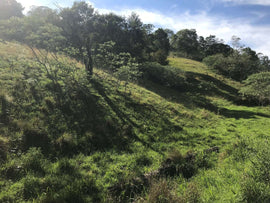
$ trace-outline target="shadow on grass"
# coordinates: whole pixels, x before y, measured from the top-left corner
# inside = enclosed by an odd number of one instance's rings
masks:
[[[128,131],[125,137],[128,138],[128,143],[132,143],[133,140],[137,141],[141,143],[146,147],[150,148],[152,150],[157,152],[161,154],[163,154],[164,153],[152,147],[151,143],[144,140],[137,136],[134,132],[135,129],[142,133],[145,133],[140,125],[139,125],[131,119],[131,116],[135,116],[133,115],[129,115],[125,113],[124,109],[119,107],[120,106],[114,102],[116,101],[111,100],[108,96],[106,92],[106,90],[102,84],[96,80],[93,80],[92,83],[94,87],[103,98],[112,110],[117,116],[121,121],[121,128],[124,126],[128,126]],[[140,112],[142,109],[138,109],[138,104],[135,103],[131,98],[126,96],[125,94],[118,92],[119,96],[123,97],[123,100],[128,107],[132,107],[134,111],[136,110]],[[142,110],[147,111],[155,111],[154,108],[148,109],[149,107]]]
[[[185,72],[177,68],[158,65],[159,64],[146,64],[143,70],[143,75],[144,81],[150,81],[156,84],[158,84],[164,87],[175,90],[182,93],[184,92],[192,94],[207,96],[217,96],[225,98],[230,101],[235,102],[233,103],[239,102],[240,98],[241,98],[238,93],[238,90],[228,85],[224,82],[219,80],[212,76],[200,73],[192,72]]]
[[[256,118],[256,116],[262,116],[260,117],[270,118],[270,115],[265,114],[261,113],[255,113],[250,111],[238,110],[231,110],[223,108],[219,110],[220,114],[226,117],[231,118],[237,118],[235,119],[244,118],[246,119],[251,118]]]
[[[213,88],[212,90],[216,89],[220,91],[220,90],[225,91],[232,95],[237,96],[238,94],[238,90],[217,79],[211,76],[200,73],[190,72],[185,72],[186,76],[188,79],[188,80],[192,81],[193,84],[200,83],[200,81],[204,81],[208,83],[212,84],[217,88]],[[201,80],[198,80],[199,78]],[[196,79],[197,77],[198,79]]]
[[[237,118],[235,119],[243,118],[247,119],[251,118],[255,118],[256,116],[260,116],[269,118],[270,115],[248,111],[242,110],[230,110],[225,108],[221,108],[213,104],[212,104],[211,100],[208,99],[204,96],[208,96],[209,94],[206,90],[205,94],[201,89],[199,92],[195,82],[188,86],[184,92],[182,89],[178,91],[177,89],[166,87],[162,85],[154,83],[150,81],[144,81],[142,85],[147,89],[153,92],[170,101],[178,103],[183,105],[188,108],[192,109],[197,107],[206,109],[219,115],[230,118]],[[237,90],[221,82],[220,84],[224,90],[224,88],[231,91],[235,96],[221,92],[216,88],[210,95],[214,94],[216,92],[218,92],[217,96],[221,96],[227,99],[231,99],[236,102],[238,98],[237,95]],[[218,80],[214,82],[217,83]],[[198,82],[198,80],[194,79],[195,80]]]

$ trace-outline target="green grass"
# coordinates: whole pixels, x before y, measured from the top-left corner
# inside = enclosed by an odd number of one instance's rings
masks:
[[[99,69],[95,69],[93,80],[88,81],[82,65],[78,62],[64,56],[59,56],[61,70],[56,73],[59,86],[55,85],[46,74],[43,67],[37,62],[27,47],[9,42],[5,44],[0,41],[0,84],[2,88],[0,94],[7,101],[8,121],[1,120],[0,137],[0,201],[20,202],[35,201],[56,201],[103,202],[117,198],[128,202],[134,200],[140,202],[154,201],[160,195],[179,202],[195,201],[210,202],[240,202],[243,194],[241,189],[246,172],[251,170],[251,163],[249,159],[240,157],[244,152],[239,146],[243,139],[250,139],[259,142],[268,138],[270,130],[270,107],[250,107],[239,105],[241,98],[237,93],[241,84],[214,73],[203,64],[188,59],[178,58],[169,58],[170,64],[165,68],[169,76],[177,72],[172,84],[165,85],[150,78],[142,80],[137,84],[129,83],[126,89],[120,81]],[[221,152],[199,157],[211,166],[205,167],[198,165],[198,169],[190,179],[184,178],[181,174],[152,182],[141,191],[129,198],[123,195],[115,198],[109,192],[109,188],[118,184],[127,185],[143,175],[159,169],[174,150],[184,154],[190,151],[197,155],[214,146],[218,146]],[[154,193],[158,189],[162,194]],[[4,103],[0,102],[1,110]],[[52,72],[57,70],[52,66]]]
[[[170,57],[169,60],[169,65],[174,67],[178,67],[182,69],[183,71],[187,71],[200,73],[204,74],[211,73],[207,66],[199,62],[189,59],[184,58]]]

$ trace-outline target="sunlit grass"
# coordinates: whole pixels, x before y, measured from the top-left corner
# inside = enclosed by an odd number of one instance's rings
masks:
[[[183,58],[169,58],[170,65],[189,73],[196,80],[196,84],[187,84],[187,91],[167,87],[151,81],[138,81],[138,83],[129,83],[125,88],[125,82],[121,81],[102,70],[95,68],[93,80],[100,84],[99,91],[90,81],[87,87],[92,96],[97,99],[98,106],[105,112],[103,120],[106,125],[102,123],[97,124],[100,129],[116,121],[120,126],[117,132],[112,131],[107,137],[100,139],[105,143],[117,135],[123,140],[124,144],[118,143],[108,148],[100,149],[85,153],[83,148],[79,153],[69,156],[62,155],[48,158],[44,155],[43,160],[47,165],[41,167],[41,173],[34,173],[30,169],[17,179],[9,180],[4,177],[0,176],[0,200],[23,201],[23,191],[26,183],[37,188],[40,193],[33,201],[41,201],[48,194],[42,193],[45,186],[51,189],[49,184],[54,184],[59,187],[74,187],[75,176],[80,180],[93,178],[96,186],[102,195],[101,200],[105,202],[108,194],[108,188],[119,183],[127,183],[143,175],[154,171],[160,168],[171,152],[176,150],[183,154],[189,151],[197,153],[216,146],[221,150],[218,154],[213,153],[211,161],[213,166],[209,168],[201,168],[189,180],[181,176],[171,177],[161,181],[164,185],[168,184],[172,189],[171,194],[184,198],[193,198],[187,195],[200,195],[201,202],[235,202],[240,201],[241,186],[244,173],[250,169],[250,160],[237,161],[237,144],[244,138],[250,138],[259,141],[269,137],[270,127],[270,107],[249,107],[237,104],[231,99],[237,96],[237,89],[241,84],[214,73],[201,63]],[[12,97],[10,92],[14,92],[17,81],[24,81],[24,71],[31,67],[31,71],[38,72],[39,68],[33,61],[33,56],[31,51],[28,47],[9,42],[5,44],[0,42],[0,79],[3,95]],[[22,141],[22,136],[27,129],[22,123],[29,123],[46,129],[41,120],[44,116],[42,112],[45,105],[43,101],[36,107],[26,83],[25,92],[20,92],[23,99],[13,104],[13,99],[7,100],[12,105],[17,105],[17,109],[26,107],[29,111],[23,113],[24,117],[30,120],[20,120],[19,114],[13,115],[18,132],[9,132],[9,127],[1,128],[0,135],[0,153],[7,143],[14,147],[16,139]],[[33,151],[26,157],[23,151],[23,160],[9,152],[8,161],[0,168],[3,173],[17,167],[21,168],[25,164],[32,160],[30,155],[42,153]],[[63,139],[52,140],[52,143],[64,141],[75,145],[78,141],[71,130],[58,136]],[[71,63],[84,74],[84,65],[75,60],[61,55],[60,60]],[[151,190],[147,187],[139,196],[146,201]],[[94,136],[92,132],[87,132],[84,136],[85,140]],[[55,195],[60,191],[62,195],[68,195],[60,190],[51,192]],[[205,88],[211,85],[211,95]],[[46,96],[46,102],[50,102],[51,96]],[[153,189],[158,183],[152,183]],[[206,76],[210,76],[210,82]],[[46,77],[39,80],[47,80]]]

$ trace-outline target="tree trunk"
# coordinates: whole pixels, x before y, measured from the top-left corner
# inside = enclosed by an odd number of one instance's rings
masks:
[[[87,73],[88,71],[89,76],[92,76],[93,74],[93,62],[91,48],[90,43],[90,39],[88,39],[87,42],[87,56],[86,56],[87,58],[85,60],[85,66]]]
[[[4,96],[1,96],[0,100],[1,98],[1,107],[2,105],[1,112],[1,118],[3,119],[1,119],[3,123],[7,123],[8,119],[8,113],[7,106],[7,102]]]

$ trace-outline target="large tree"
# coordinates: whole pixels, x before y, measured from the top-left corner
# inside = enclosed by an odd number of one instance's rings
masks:
[[[94,8],[90,5],[85,2],[75,2],[71,8],[64,8],[60,13],[61,19],[61,23],[60,25],[64,31],[64,35],[70,43],[70,45],[78,49],[79,51],[79,57],[83,60],[86,69],[90,76],[93,72],[93,62],[92,49],[95,43],[95,38],[97,38],[97,34],[95,31],[95,20],[96,16],[94,12]]]
[[[153,60],[158,62],[163,65],[165,65],[169,62],[167,62],[167,57],[169,53],[170,47],[170,45],[168,35],[166,31],[160,28],[154,32],[151,36],[152,46],[153,52],[152,56]]]
[[[149,45],[149,40],[148,36],[151,32],[153,28],[153,25],[151,25],[143,24],[141,20],[137,14],[136,13],[132,13],[127,19],[127,28],[126,32],[127,34],[127,38],[126,38],[129,48],[125,51],[131,53],[132,57],[134,57],[140,62],[144,61],[149,59],[150,50],[148,49]]]
[[[15,0],[1,0],[0,3],[0,20],[4,20],[9,19],[9,18],[14,16],[17,17],[22,17],[23,15],[22,13],[23,9],[22,5]]]
[[[60,25],[60,19],[58,13],[58,11],[45,6],[32,6],[30,11],[27,13],[27,17],[30,17],[35,19],[41,22],[44,22],[49,23],[55,25]]]
[[[204,57],[206,57],[212,55],[219,54],[223,54],[223,55],[227,56],[234,50],[228,45],[224,44],[223,40],[218,39],[215,35],[211,35],[205,38],[201,37],[199,39],[200,49],[203,56]]]
[[[174,51],[178,52],[189,58],[197,59],[199,56],[198,57],[199,52],[199,48],[198,37],[197,33],[195,29],[184,29],[179,31],[172,37],[172,39],[171,44]]]

